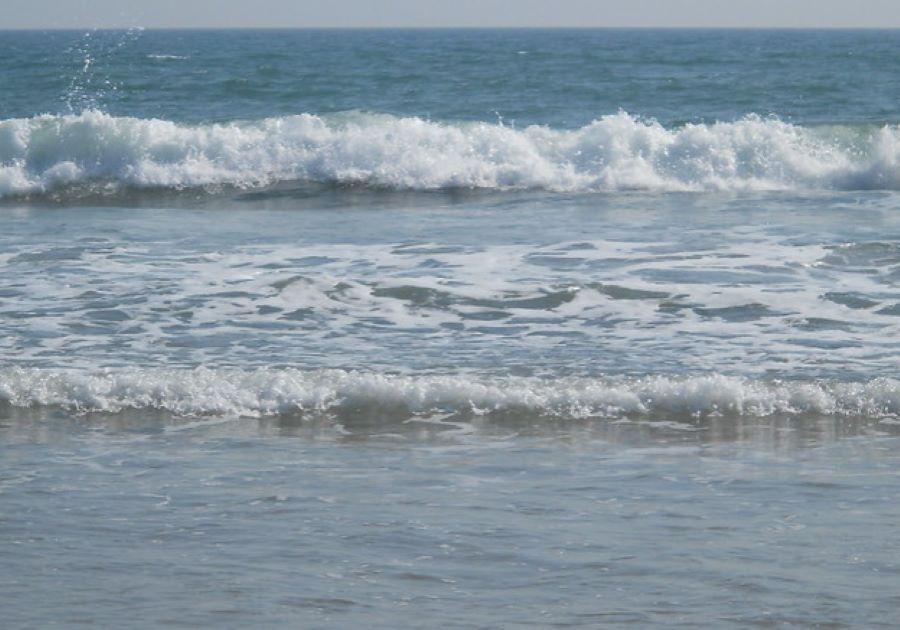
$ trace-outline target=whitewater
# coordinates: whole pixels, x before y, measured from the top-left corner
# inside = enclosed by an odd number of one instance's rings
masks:
[[[480,416],[517,410],[524,414],[577,419],[594,418],[661,417],[694,420],[712,415],[760,418],[781,414],[833,416],[900,421],[900,381],[883,378],[864,383],[816,382],[768,382],[716,375],[678,378],[660,376],[626,379],[586,379],[482,378],[458,376],[406,376],[327,370],[212,370],[204,367],[192,371],[128,369],[90,373],[74,371],[12,368],[0,372],[0,399],[16,407],[57,406],[81,413],[150,409],[170,412],[179,417],[209,416],[338,415],[390,412],[399,423],[413,416],[445,412]]]
[[[499,123],[450,123],[419,118],[354,112],[324,116],[305,114],[245,122],[187,125],[165,120],[118,117],[93,109],[76,115],[47,115],[0,121],[0,196],[42,195],[74,187],[111,191],[121,188],[187,188],[219,185],[252,188],[293,181],[420,190],[464,188],[497,189],[541,189],[560,192],[645,191],[720,191],[897,189],[899,182],[900,130],[895,126],[870,127],[833,125],[808,128],[753,115],[734,122],[686,125],[672,128],[622,112],[603,116],[580,129],[564,130],[535,125],[519,129]]]

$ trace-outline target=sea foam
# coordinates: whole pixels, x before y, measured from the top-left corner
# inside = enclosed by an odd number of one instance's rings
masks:
[[[575,418],[666,417],[700,417],[717,416],[765,417],[778,414],[811,414],[873,418],[893,417],[900,413],[900,381],[886,377],[858,383],[823,381],[765,381],[717,374],[677,377],[660,375],[628,378],[582,378],[482,377],[461,375],[403,375],[339,370],[257,369],[123,369],[92,372],[59,369],[7,368],[0,371],[0,401],[16,407],[56,406],[80,412],[120,412],[124,410],[154,409],[185,417],[213,415],[256,417],[284,414],[291,415],[390,411],[398,418],[437,412],[483,415],[511,411],[534,415]]]
[[[163,120],[116,117],[96,110],[74,115],[47,115],[0,121],[0,196],[46,194],[70,187],[110,189],[131,188],[185,188],[223,185],[254,188],[286,180],[418,190],[457,188],[524,189],[577,192],[635,190],[662,191],[716,191],[816,189],[899,189],[900,129],[895,127],[869,128],[805,128],[774,119],[751,117],[728,123],[688,124],[673,129],[623,113],[605,116],[581,128],[567,131],[535,125],[520,129],[500,124],[436,122],[417,118],[355,112],[326,116],[306,114],[243,122],[190,125]]]

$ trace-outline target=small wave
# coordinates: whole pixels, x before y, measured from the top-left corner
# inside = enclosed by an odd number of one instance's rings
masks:
[[[185,56],[170,54],[149,54],[145,56],[149,59],[165,61],[186,60],[190,57]]]
[[[308,114],[225,124],[186,125],[164,120],[115,117],[99,111],[87,111],[77,115],[48,115],[0,121],[0,196],[39,195],[93,184],[102,189],[143,188],[178,189],[222,185],[252,188],[288,181],[360,185],[404,190],[469,189],[535,189],[576,192],[636,190],[659,191],[719,191],[817,189],[900,189],[900,129],[895,127],[810,129],[775,120],[752,117],[731,123],[691,124],[672,129],[622,113],[606,116],[576,131],[535,126],[519,129],[492,123],[447,123],[377,114],[351,113],[327,117]]]
[[[483,415],[519,410],[533,415],[567,418],[611,418],[634,417],[699,418],[713,416],[764,417],[782,414],[815,414],[840,417],[885,418],[900,415],[900,381],[886,377],[858,383],[823,381],[766,381],[714,374],[688,377],[650,376],[635,378],[571,378],[549,379],[518,377],[479,378],[475,376],[397,375],[339,370],[256,369],[127,369],[92,372],[30,368],[0,369],[0,400],[16,407],[60,407],[80,412],[110,412],[151,409],[188,417],[217,415],[251,417],[389,412],[399,419],[438,412]]]

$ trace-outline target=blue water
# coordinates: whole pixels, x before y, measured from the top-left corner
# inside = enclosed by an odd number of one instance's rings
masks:
[[[900,407],[900,195],[899,35],[893,31],[482,30],[0,32],[0,608],[9,627],[90,626],[344,627],[683,626],[892,626],[900,557],[895,541]]]
[[[900,59],[900,35],[896,31],[638,30],[434,30],[190,31],[109,31],[0,32],[0,62],[4,78],[3,117],[30,117],[37,113],[66,113],[96,106],[114,115],[200,122],[359,110],[442,120],[470,120],[574,128],[620,110],[671,125],[687,122],[731,121],[751,113],[797,123],[895,123],[900,117],[897,95],[900,83],[894,70]]]

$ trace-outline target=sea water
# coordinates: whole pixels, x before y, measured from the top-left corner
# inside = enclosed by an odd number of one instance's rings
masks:
[[[89,626],[345,627],[678,626],[892,626],[900,598],[900,428],[900,126],[900,34],[890,31],[650,31],[610,30],[132,31],[0,32],[0,604],[4,627]]]

